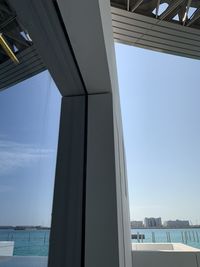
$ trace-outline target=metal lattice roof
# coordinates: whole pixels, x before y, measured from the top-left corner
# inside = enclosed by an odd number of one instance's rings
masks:
[[[8,2],[4,0],[0,0],[0,32],[2,35],[7,44],[14,54],[18,55],[17,54],[22,51],[33,44],[27,32],[19,22],[18,23],[17,17],[15,12],[10,6]],[[9,56],[0,44],[0,64],[4,62],[8,59],[9,59]]]
[[[200,30],[200,0],[111,0],[114,38],[117,41],[154,50],[193,58],[200,59]],[[33,45],[33,43],[28,34],[28,33],[18,20],[16,13],[6,0],[0,0],[0,36],[3,36],[7,44],[14,54],[17,56],[26,49]],[[8,60],[10,55],[5,51],[4,47],[0,43],[0,64]]]
[[[111,5],[114,7],[120,8],[128,11],[143,15],[161,20],[168,21],[173,23],[182,25],[188,27],[196,28],[200,29],[200,0],[111,0]]]

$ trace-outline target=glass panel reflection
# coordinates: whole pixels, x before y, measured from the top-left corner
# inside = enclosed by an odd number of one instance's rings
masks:
[[[0,246],[1,248],[1,241],[14,241],[14,255],[29,256],[48,256],[49,239],[55,172],[56,158],[61,97],[48,71],[43,72],[20,83],[4,91],[0,92],[0,215]],[[11,243],[3,243],[4,247],[13,245]],[[0,248],[0,256],[6,253]]]

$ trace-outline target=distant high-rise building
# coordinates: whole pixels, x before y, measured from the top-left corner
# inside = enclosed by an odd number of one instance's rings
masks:
[[[150,227],[157,228],[162,227],[162,221],[160,217],[159,218],[155,218],[151,217],[152,218],[145,218],[144,221],[144,226],[147,228],[152,228]]]
[[[190,226],[190,224],[188,220],[176,220],[172,221],[174,220],[170,220],[165,222],[164,221],[164,226],[170,228],[186,228]]]
[[[144,226],[143,221],[131,221],[131,228],[143,228]]]

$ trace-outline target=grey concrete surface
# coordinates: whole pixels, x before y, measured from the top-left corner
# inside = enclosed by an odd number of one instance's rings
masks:
[[[16,256],[12,257],[0,257],[0,267],[47,267],[47,257],[31,257],[27,256],[25,257]]]
[[[199,256],[199,252],[190,252],[182,251],[184,252],[166,251],[133,251],[132,253],[133,267],[199,267],[199,263],[200,263],[198,260]]]

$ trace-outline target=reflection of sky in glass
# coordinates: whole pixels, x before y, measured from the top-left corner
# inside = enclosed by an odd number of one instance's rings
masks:
[[[0,215],[0,225],[50,225],[55,168],[56,150],[57,146],[60,106],[60,95],[48,71],[45,71],[4,91],[0,92]]]
[[[151,51],[124,45],[116,44],[116,50],[122,110],[128,173],[131,216],[132,219],[138,219],[143,220],[144,217],[162,217],[163,220],[174,219],[185,219],[192,220],[193,223],[200,223],[199,203],[200,197],[199,191],[200,185],[200,125],[199,121],[200,117],[200,104],[199,69],[200,65],[199,61]]]

